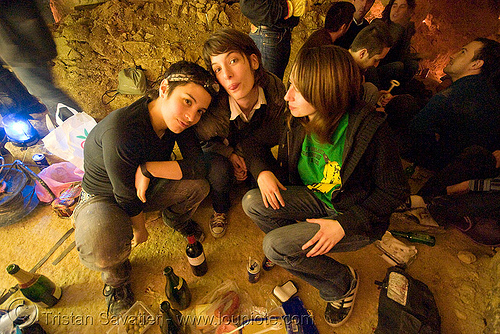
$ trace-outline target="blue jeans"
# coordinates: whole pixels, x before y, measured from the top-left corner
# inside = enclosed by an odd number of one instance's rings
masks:
[[[319,231],[319,224],[304,222],[308,218],[325,218],[334,219],[339,214],[334,210],[328,207],[315,196],[313,192],[304,186],[287,186],[287,190],[281,192],[286,205],[276,210],[264,206],[259,189],[253,189],[246,193],[242,201],[244,211],[266,234],[263,241],[263,250],[268,259],[317,288],[320,293],[321,298],[327,301],[333,301],[343,297],[350,290],[352,278],[347,266],[326,255],[311,257],[306,257],[307,253],[312,247],[302,251],[301,247]],[[369,237],[362,235],[346,235],[341,241],[334,246],[330,252],[347,252],[359,249],[373,242]]]
[[[282,79],[289,60],[291,48],[291,29],[287,28],[282,28],[272,29],[259,26],[255,32],[250,32],[249,36],[253,39],[261,53],[264,68],[274,74],[279,78]]]
[[[73,214],[75,229],[75,241],[81,262],[87,267],[93,270],[100,271],[102,279],[106,284],[116,287],[129,283],[131,268],[128,258],[131,251],[131,241],[133,237],[132,224],[130,218],[112,197],[91,195],[82,192],[81,198]],[[183,180],[177,181],[161,179],[151,187],[146,194],[147,202],[144,211],[152,211],[161,210],[171,219],[173,228],[181,226],[189,220],[209,191],[209,186],[207,180]]]

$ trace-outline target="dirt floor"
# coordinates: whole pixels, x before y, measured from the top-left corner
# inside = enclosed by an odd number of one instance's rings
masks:
[[[124,68],[137,65],[144,69],[150,83],[156,81],[165,65],[183,59],[201,62],[200,53],[202,44],[211,31],[229,26],[248,31],[248,21],[240,14],[238,2],[199,0],[189,1],[175,0],[125,1],[111,0],[97,7],[71,12],[53,28],[59,53],[54,69],[56,79],[80,104],[83,110],[100,120],[111,111],[135,100],[138,96],[119,96],[107,106],[102,104],[101,97],[107,90],[117,88],[117,73]],[[372,333],[377,325],[378,291],[374,281],[383,279],[389,264],[381,258],[381,252],[373,244],[357,252],[332,255],[337,259],[354,267],[359,271],[361,284],[353,314],[349,322],[339,329],[331,329],[323,319],[324,304],[315,289],[279,268],[263,273],[259,283],[251,284],[247,281],[246,265],[249,256],[262,258],[261,242],[264,234],[243,214],[240,200],[246,189],[238,185],[233,195],[233,206],[229,214],[231,224],[225,237],[217,241],[208,235],[204,245],[209,267],[207,275],[198,279],[191,273],[184,254],[185,240],[167,227],[153,214],[147,224],[150,235],[149,241],[132,251],[133,279],[132,283],[135,296],[157,314],[160,301],[165,300],[163,268],[169,265],[188,282],[193,294],[193,305],[222,284],[234,280],[244,295],[248,295],[254,305],[263,308],[274,307],[268,297],[274,286],[293,278],[299,289],[298,294],[312,314],[320,333]],[[442,333],[483,333],[487,325],[485,318],[488,301],[497,297],[490,295],[494,284],[492,265],[495,251],[475,244],[456,230],[429,229],[437,241],[434,247],[416,244],[418,252],[415,262],[409,266],[408,272],[428,285],[434,294],[442,319]],[[99,274],[82,266],[74,249],[55,267],[52,262],[74,239],[72,235],[39,270],[63,288],[63,297],[55,307],[40,311],[40,323],[48,333],[106,333],[118,319],[107,317]],[[456,1],[451,9],[447,1],[435,2],[421,0],[419,12],[415,48],[427,56],[421,67],[431,69],[430,76],[437,78],[452,51],[474,37],[494,34],[498,27],[498,12],[490,10],[488,6],[493,0],[481,2]],[[28,217],[13,225],[0,228],[0,268],[14,262],[29,270],[73,224],[70,219],[58,218],[49,206],[40,204]],[[302,43],[312,31],[320,27],[329,1],[319,1],[293,31],[292,59]],[[401,214],[393,214],[391,228],[418,230],[423,228]],[[207,199],[195,216],[207,232],[211,206]],[[468,265],[457,258],[460,251],[472,252],[477,260]],[[0,288],[8,288],[16,282],[4,271],[0,276]],[[414,192],[428,174],[419,170],[411,181]],[[15,156],[28,161],[36,148],[26,151],[16,151]],[[381,12],[382,4],[377,0],[370,15],[375,16]],[[147,333],[160,333],[156,323]],[[471,20],[470,11],[474,11],[481,20]],[[20,297],[18,292],[1,308],[6,308],[12,298]]]
[[[312,314],[320,333],[372,333],[376,327],[379,290],[373,282],[383,279],[389,264],[381,257],[382,253],[374,244],[355,252],[331,255],[336,259],[357,269],[360,276],[360,286],[354,311],[348,323],[337,329],[330,328],[323,319],[324,304],[319,297],[317,290],[278,267],[268,272],[262,271],[260,280],[254,284],[248,283],[246,267],[249,256],[258,259],[262,257],[261,243],[263,234],[242,211],[240,200],[247,188],[238,184],[232,196],[233,206],[229,214],[230,226],[226,235],[221,239],[215,240],[208,232],[208,220],[211,213],[210,201],[206,200],[195,215],[195,219],[200,223],[208,234],[203,244],[208,261],[209,272],[203,277],[195,277],[191,272],[184,251],[186,242],[180,235],[164,225],[155,213],[149,215],[147,225],[150,235],[149,240],[133,250],[130,258],[132,263],[132,286],[137,300],[141,301],[157,316],[160,303],[165,299],[165,279],[161,271],[170,264],[177,274],[185,278],[193,294],[193,304],[182,313],[186,315],[191,314],[194,306],[223,284],[233,281],[238,287],[247,309],[251,304],[256,311],[270,310],[276,307],[269,295],[275,286],[292,279],[298,287],[298,295]],[[492,299],[491,292],[493,286],[492,265],[495,251],[490,248],[477,245],[455,229],[428,228],[417,224],[404,214],[396,213],[391,218],[391,229],[428,232],[436,237],[436,245],[432,247],[415,243],[418,252],[415,261],[407,268],[410,274],[428,285],[434,295],[442,320],[442,334],[480,334],[486,329],[485,315],[488,302]],[[117,317],[106,317],[106,308],[102,291],[103,285],[99,274],[84,267],[79,261],[77,253],[74,249],[56,266],[51,263],[75,239],[72,234],[38,271],[49,277],[63,288],[63,297],[57,305],[49,309],[40,309],[39,321],[47,333],[116,333]],[[49,205],[39,204],[35,210],[16,224],[1,228],[2,237],[0,243],[0,268],[14,262],[29,271],[66,231],[72,227],[71,219],[58,217]],[[4,271],[0,276],[0,287],[7,288],[15,284],[15,280]],[[429,174],[418,169],[411,183],[415,190]],[[473,253],[477,260],[468,264],[458,258],[459,251]],[[159,321],[155,321],[147,333],[160,333]],[[18,292],[1,306],[6,309],[10,303],[22,295]],[[22,153],[30,158],[32,151]]]

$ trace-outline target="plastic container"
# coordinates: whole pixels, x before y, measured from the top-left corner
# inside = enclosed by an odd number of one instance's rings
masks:
[[[138,333],[142,334],[147,332],[154,322],[155,324],[156,318],[152,311],[141,301],[136,301],[134,304],[127,312],[120,316],[119,324],[113,326],[108,330],[107,334],[121,334]]]

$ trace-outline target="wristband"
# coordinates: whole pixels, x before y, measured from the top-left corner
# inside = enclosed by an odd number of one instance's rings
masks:
[[[144,163],[140,165],[140,168],[143,175],[148,178],[151,179],[154,177],[151,173],[147,170],[146,163]]]

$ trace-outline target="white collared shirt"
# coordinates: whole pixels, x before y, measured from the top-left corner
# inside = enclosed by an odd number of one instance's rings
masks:
[[[231,113],[230,120],[233,120],[240,116],[242,120],[246,123],[250,122],[250,121],[254,114],[256,110],[260,108],[263,104],[267,104],[263,88],[259,86],[258,87],[258,93],[259,93],[257,102],[256,103],[253,107],[248,116],[248,117],[245,115],[236,101],[233,97],[229,96],[229,105]]]

